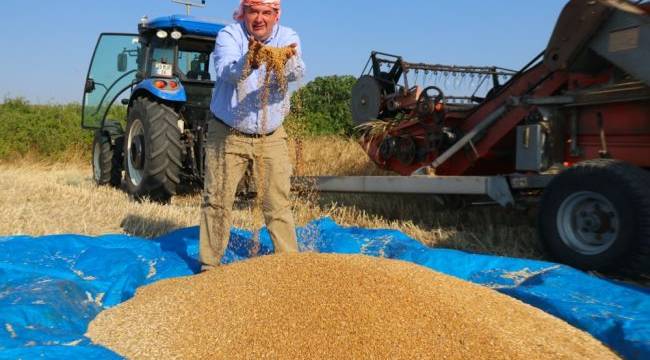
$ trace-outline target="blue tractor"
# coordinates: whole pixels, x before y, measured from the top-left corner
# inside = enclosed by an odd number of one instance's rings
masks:
[[[201,20],[192,17],[176,15],[149,20],[145,17],[140,22],[137,34],[102,33],[97,42],[85,84],[82,113],[82,127],[95,131],[92,154],[93,176],[97,184],[121,187],[136,199],[148,198],[158,202],[168,202],[179,189],[202,184],[204,169],[204,145],[207,123],[211,119],[210,104],[214,81],[211,71],[211,58],[217,34],[225,25]],[[121,108],[126,108],[126,118],[119,118]]]

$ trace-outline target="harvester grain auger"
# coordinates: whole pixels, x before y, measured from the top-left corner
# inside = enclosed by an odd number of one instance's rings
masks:
[[[622,265],[648,272],[650,250],[650,64],[650,5],[610,0],[604,1],[571,0],[562,11],[547,48],[520,71],[491,67],[437,65],[409,63],[400,57],[377,52],[372,52],[367,69],[352,90],[352,113],[361,133],[361,143],[371,159],[380,167],[399,173],[403,177],[333,177],[316,179],[321,191],[460,194],[484,194],[503,206],[515,204],[523,195],[539,195],[539,235],[551,254],[561,261],[583,269],[615,269]],[[449,94],[464,79],[474,84],[475,90],[463,96]]]

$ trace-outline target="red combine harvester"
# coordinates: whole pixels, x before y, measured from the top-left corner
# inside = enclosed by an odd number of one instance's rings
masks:
[[[584,269],[609,270],[623,267],[647,272],[650,251],[650,68],[650,5],[610,0],[572,0],[563,9],[547,49],[520,71],[490,67],[436,65],[409,63],[398,57],[373,51],[367,69],[354,87],[352,97],[353,119],[362,133],[361,142],[371,159],[380,167],[404,175],[383,177],[322,177],[315,180],[321,191],[344,192],[459,194],[484,194],[503,206],[513,205],[525,197],[539,197],[539,235],[549,251],[560,261]],[[412,79],[419,76],[454,82],[465,79],[478,83],[477,90],[491,81],[490,89],[484,88],[484,95],[451,96],[443,85],[419,85]]]

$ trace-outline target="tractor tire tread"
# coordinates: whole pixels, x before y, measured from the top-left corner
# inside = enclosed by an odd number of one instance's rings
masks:
[[[606,270],[636,276],[650,273],[650,174],[645,170],[620,160],[612,159],[595,159],[582,162],[567,171],[577,176],[588,177],[598,173],[616,181],[612,186],[618,185],[619,189],[632,204],[636,212],[635,221],[637,243],[632,246],[623,257],[618,260],[614,266],[609,266]],[[544,207],[545,197],[543,197],[541,206]]]
[[[95,178],[96,183],[101,186],[108,185],[114,187],[119,187],[121,183],[121,163],[120,159],[121,153],[121,142],[116,143],[115,149],[113,146],[109,135],[104,133],[100,130],[98,130],[95,135],[94,142],[99,142],[100,150],[99,158],[100,174],[99,179]],[[93,144],[93,151],[95,151],[95,147]]]
[[[147,163],[145,176],[139,189],[130,192],[137,198],[147,197],[154,201],[165,202],[169,201],[176,192],[176,187],[181,183],[179,174],[182,168],[182,152],[183,146],[180,139],[180,132],[177,126],[178,114],[170,107],[164,104],[156,102],[146,97],[139,97],[134,104],[134,108],[144,110],[145,115],[141,120],[145,129],[146,141],[153,150],[145,154]]]

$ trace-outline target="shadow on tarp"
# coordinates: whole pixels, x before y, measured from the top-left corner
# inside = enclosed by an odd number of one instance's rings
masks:
[[[129,214],[121,220],[120,226],[125,233],[137,237],[151,237],[151,234],[158,234],[170,232],[172,230],[178,228],[178,224],[172,221],[164,219],[160,219],[153,216],[144,216],[133,214]]]
[[[109,358],[117,356],[106,349],[94,346],[83,336],[89,323],[102,309],[114,306],[132,297],[137,288],[163,279],[190,275],[198,271],[198,227],[179,230],[153,240],[113,235],[95,238],[72,235],[39,237],[0,237],[0,358],[36,357],[53,358]],[[398,231],[340,227],[330,219],[321,219],[298,230],[300,251],[378,256],[409,261],[437,271],[492,288],[544,310],[593,335],[622,355],[631,359],[650,358],[650,293],[647,289],[600,279],[565,266],[544,262],[465,253],[460,251],[429,248]],[[253,246],[252,233],[234,229],[223,262],[230,263],[250,258]],[[261,231],[259,255],[270,254],[274,250],[267,231]]]

